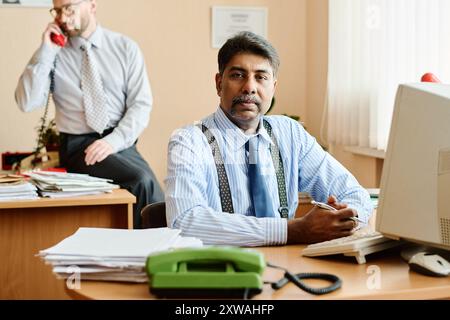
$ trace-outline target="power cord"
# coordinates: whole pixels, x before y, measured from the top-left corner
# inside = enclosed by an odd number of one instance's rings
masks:
[[[285,273],[283,278],[277,282],[265,282],[266,284],[270,284],[274,290],[278,290],[285,286],[287,283],[292,282],[298,287],[303,290],[311,294],[318,295],[328,294],[337,290],[342,287],[342,280],[338,277],[334,275],[323,273],[305,273],[293,274],[286,269],[269,263],[268,262],[267,266],[276,269],[283,270]],[[331,283],[331,285],[326,287],[320,288],[313,288],[306,285],[300,280],[306,280],[307,279],[318,279],[327,281]]]

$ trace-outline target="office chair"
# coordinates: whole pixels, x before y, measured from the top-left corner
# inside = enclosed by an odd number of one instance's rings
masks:
[[[146,229],[147,228],[158,228],[167,227],[166,216],[166,207],[165,202],[158,202],[147,205],[143,208],[141,212],[142,222],[142,228]]]

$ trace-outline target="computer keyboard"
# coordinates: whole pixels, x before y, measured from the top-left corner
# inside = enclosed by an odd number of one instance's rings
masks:
[[[309,245],[302,251],[302,255],[311,257],[328,255],[341,254],[348,256],[354,256],[359,264],[365,264],[366,260],[365,256],[372,253],[388,249],[396,246],[400,244],[400,241],[393,240],[385,237],[380,233],[376,231],[371,231],[359,230],[352,235],[347,237],[344,237]]]

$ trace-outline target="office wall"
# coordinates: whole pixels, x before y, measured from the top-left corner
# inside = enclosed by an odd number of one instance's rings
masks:
[[[300,115],[304,121],[308,122],[306,108],[306,66],[307,62],[306,49],[307,36],[306,25],[307,0],[219,0],[127,0],[99,0],[98,18],[103,26],[128,35],[139,43],[144,54],[155,99],[150,125],[140,138],[138,148],[154,169],[158,179],[162,182],[166,173],[166,162],[167,142],[174,129],[199,119],[215,110],[218,104],[214,83],[214,76],[217,70],[217,49],[211,49],[211,5],[232,5],[263,6],[269,8],[269,38],[278,49],[282,59],[277,96],[277,103],[274,113],[284,113]],[[0,8],[0,42],[3,49],[0,59],[0,106],[1,110],[0,141],[0,152],[32,150],[35,144],[37,125],[43,110],[24,115],[15,105],[14,92],[17,81],[27,62],[40,43],[42,33],[47,23],[51,20],[47,9],[37,8]]]
[[[328,63],[328,0],[314,0],[308,1],[307,10],[307,49],[306,53],[307,63],[306,84],[307,90],[306,101],[308,118],[307,129],[324,145],[326,141],[321,141],[320,132],[324,108],[326,90]]]

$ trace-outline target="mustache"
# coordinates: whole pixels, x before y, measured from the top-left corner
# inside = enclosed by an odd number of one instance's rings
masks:
[[[73,23],[69,23],[65,22],[66,23],[60,23],[59,26],[61,30],[65,36],[70,36],[70,32],[78,32],[81,30],[81,26]]]
[[[252,95],[242,95],[240,96],[234,97],[232,101],[232,109],[235,105],[239,104],[244,103],[251,103],[255,104],[260,110],[261,101],[256,97]]]

